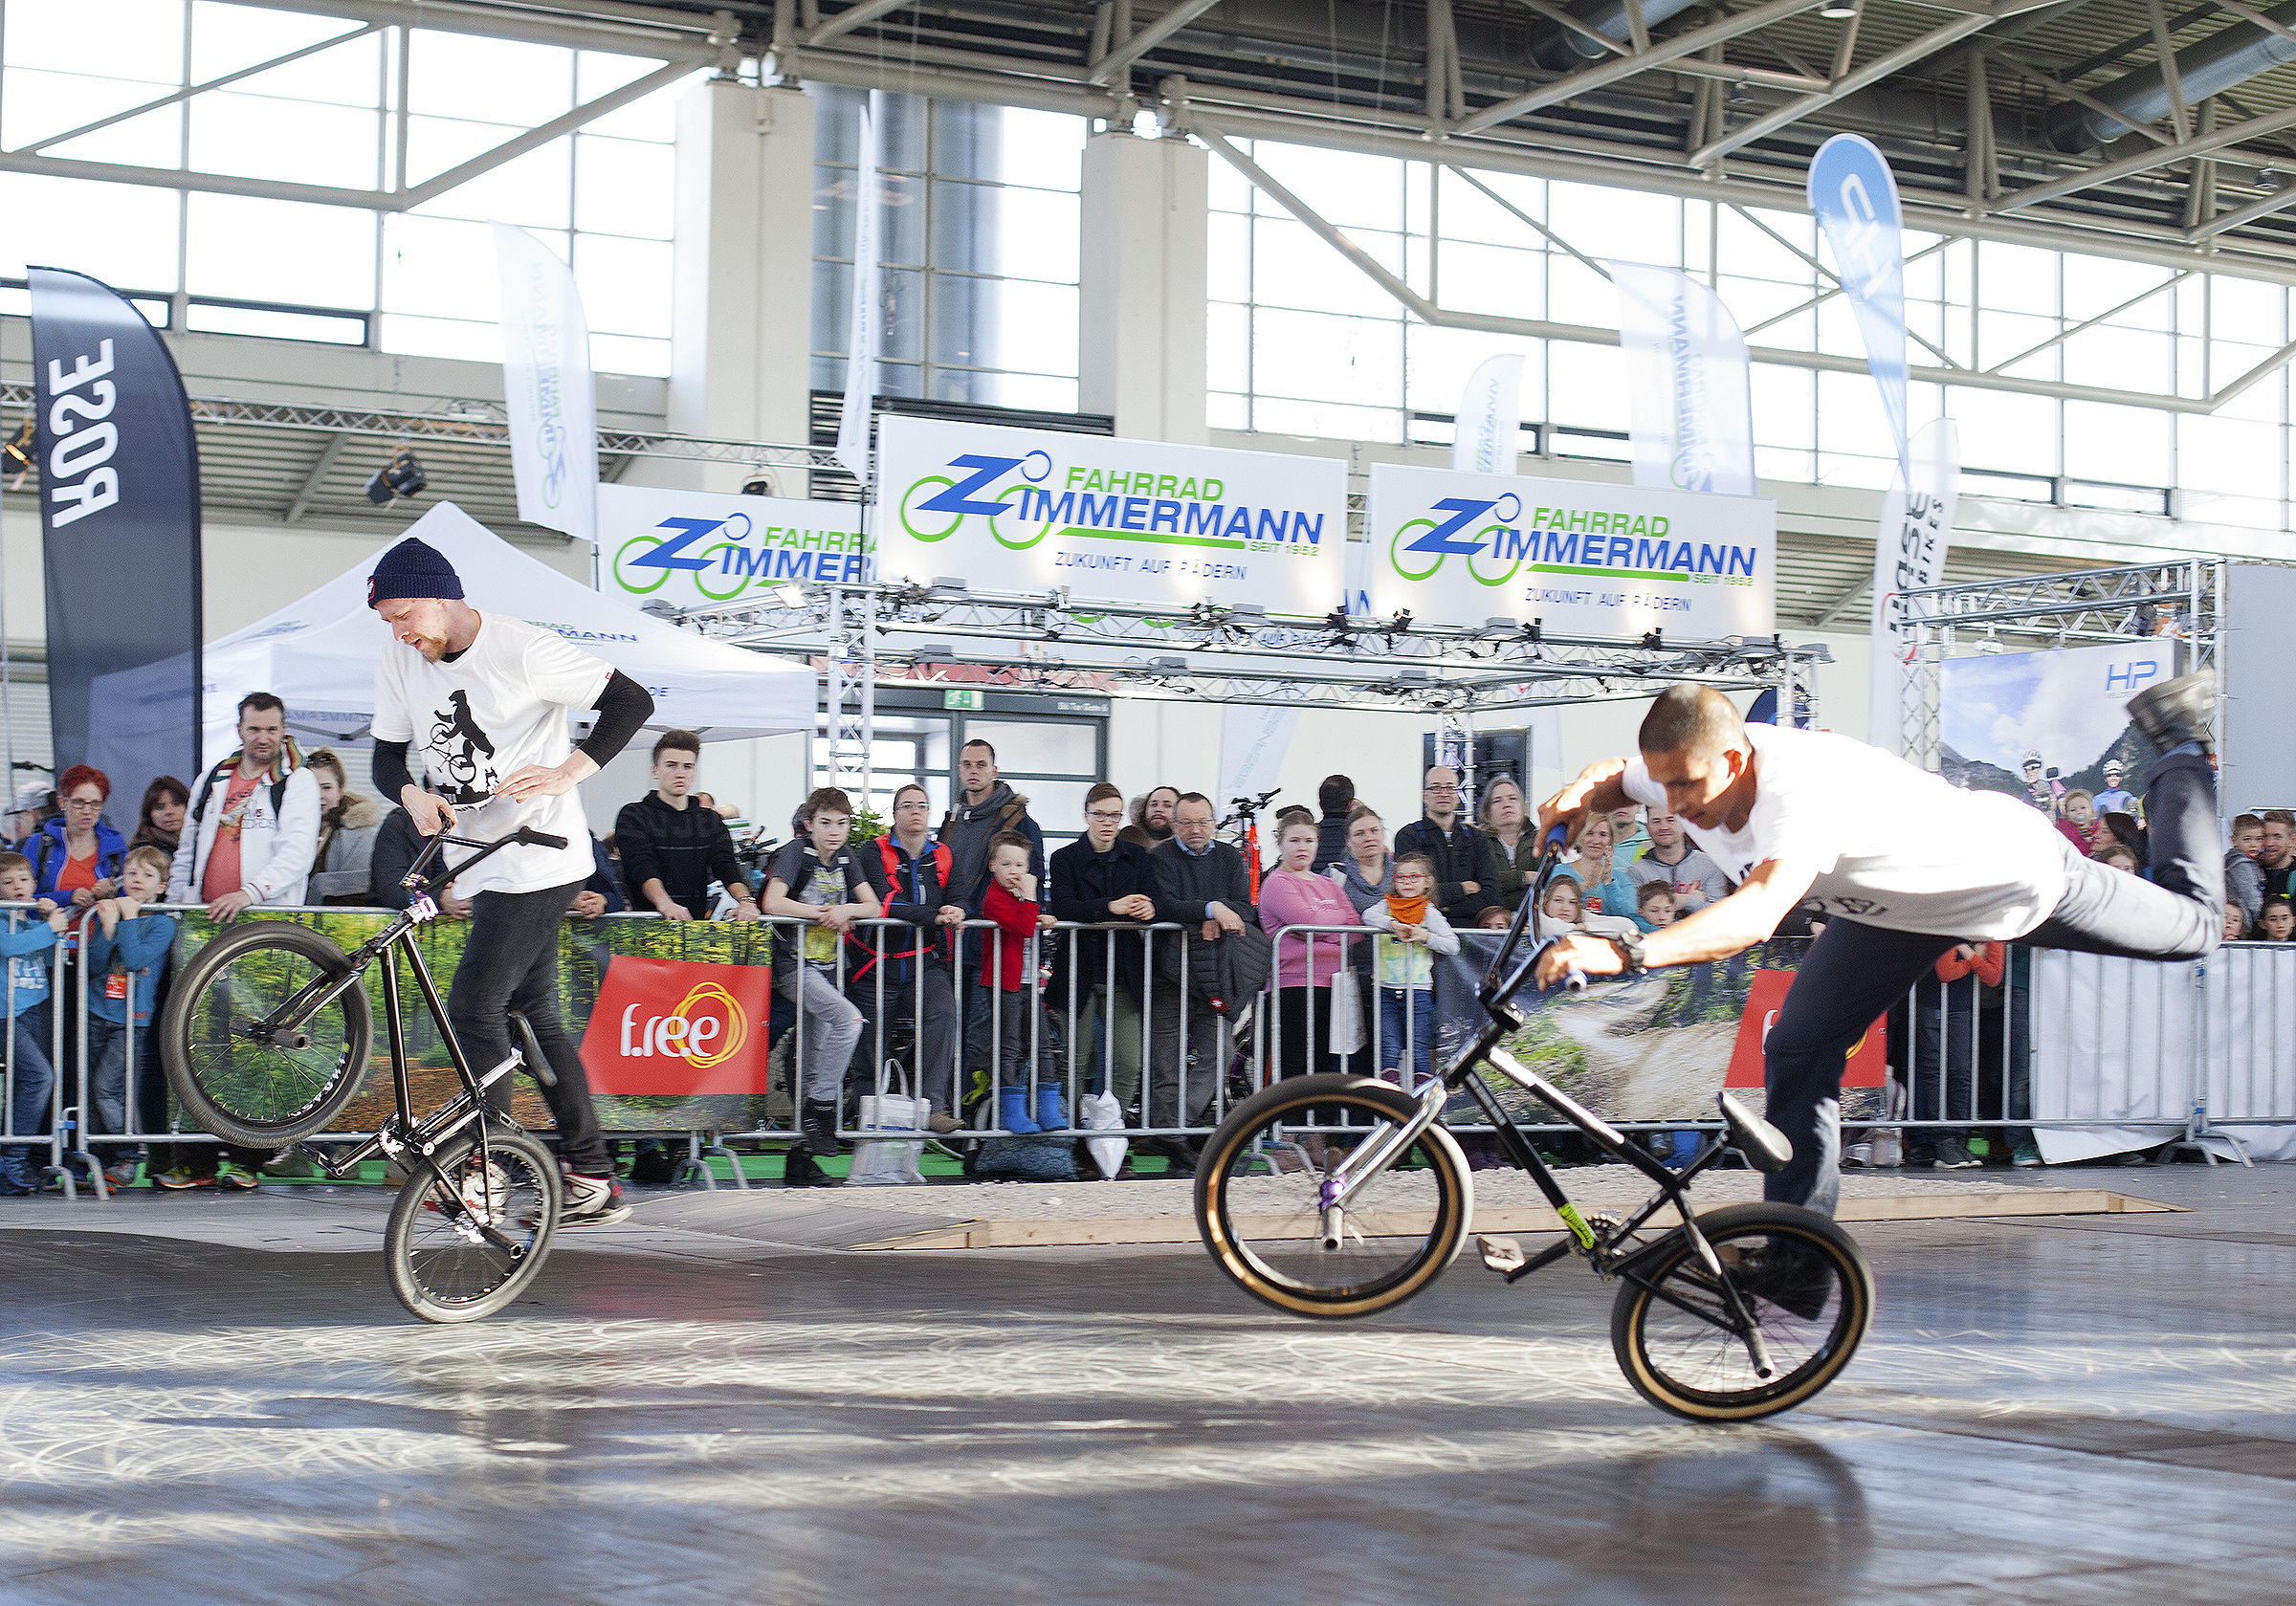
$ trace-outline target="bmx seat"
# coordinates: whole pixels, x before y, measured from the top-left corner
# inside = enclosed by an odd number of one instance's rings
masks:
[[[1792,1144],[1777,1129],[1749,1110],[1729,1090],[1717,1094],[1717,1102],[1733,1146],[1737,1148],[1750,1166],[1764,1173],[1775,1173],[1783,1169],[1792,1158]]]

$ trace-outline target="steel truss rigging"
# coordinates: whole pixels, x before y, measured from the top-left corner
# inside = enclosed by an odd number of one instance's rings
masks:
[[[1668,643],[1656,631],[1637,643],[1548,634],[1539,624],[1496,618],[1480,627],[1333,615],[1320,619],[1272,617],[1249,605],[1163,609],[1078,600],[1068,595],[984,592],[948,582],[799,589],[695,608],[655,610],[720,640],[764,649],[828,651],[856,658],[850,638],[856,606],[864,607],[878,664],[902,667],[924,679],[955,666],[994,671],[1001,683],[1235,703],[1269,703],[1451,714],[1649,695],[1658,687],[1684,680],[1739,692],[1794,684],[1807,693],[1810,668],[1825,649],[1787,647],[1777,637]]]

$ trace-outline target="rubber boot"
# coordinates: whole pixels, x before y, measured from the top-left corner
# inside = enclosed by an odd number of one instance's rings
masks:
[[[835,1136],[838,1106],[835,1100],[805,1100],[801,1108],[800,1122],[801,1140],[786,1152],[784,1179],[786,1186],[837,1186],[841,1180],[821,1169],[816,1156],[840,1153],[841,1146]]]
[[[1054,1085],[1041,1084],[1036,1089],[1034,1115],[1038,1126],[1046,1132],[1069,1131],[1069,1120],[1064,1110],[1059,1089]]]
[[[1028,1089],[1022,1088],[1003,1088],[999,1095],[999,1124],[1006,1132],[1016,1135],[1034,1133],[1042,1130],[1038,1123],[1028,1116]]]

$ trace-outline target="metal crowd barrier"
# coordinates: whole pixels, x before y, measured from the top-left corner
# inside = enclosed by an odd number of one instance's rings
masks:
[[[1117,1137],[1155,1147],[1212,1131],[1233,1103],[1283,1074],[1334,1069],[1383,1074],[1411,1087],[1431,1028],[1405,990],[1381,987],[1373,933],[1360,926],[1294,926],[1274,933],[1267,988],[1216,1006],[1189,995],[1194,926],[1054,923],[1025,941],[1019,978],[1008,977],[993,921],[922,928],[880,918],[851,923],[859,941],[839,939],[828,963],[774,961],[774,994],[796,1006],[771,1055],[790,1092],[788,1126],[614,1131],[611,1137],[684,1139],[687,1173],[714,1188],[703,1155],[728,1158],[737,1187],[749,1186],[732,1144],[796,1140],[809,1048],[846,1014],[804,979],[809,972],[861,1017],[854,1054],[836,1069],[840,1137],[855,1143],[929,1141],[922,1114],[850,1122],[863,1107],[882,1116],[907,1096],[966,1123],[951,1141],[1004,1137],[1004,1093],[1050,1081],[1065,1119],[1058,1135]],[[1893,1015],[1889,1104],[1870,1123],[1909,1134],[1994,1131],[2013,1146],[2034,1133],[2081,1133],[2131,1149],[2173,1141],[2227,1158],[2247,1157],[2229,1128],[2248,1129],[2274,1153],[2296,1158],[2296,945],[2241,942],[2197,964],[2159,963],[2012,948],[2000,988],[1925,978]],[[219,1142],[168,1122],[156,1055],[147,1055],[130,996],[123,1001],[121,1132],[96,1131],[88,1026],[92,978],[81,941],[63,941],[31,960],[54,965],[44,1022],[33,1023],[55,1074],[40,1118],[16,1111],[27,1032],[8,1032],[0,1142],[46,1152],[45,1171],[74,1195],[77,1159],[103,1199],[102,1155],[116,1147]],[[1645,1118],[1622,1110],[1624,1131],[1712,1130],[1711,1119]],[[1084,1095],[1113,1094],[1118,1124],[1086,1129]],[[765,915],[798,957],[814,922]],[[18,903],[1,906],[11,933],[38,915]],[[17,1018],[17,959],[3,981],[9,1016]],[[1127,986],[1128,943],[1138,947],[1138,993]],[[260,912],[270,916],[362,911],[331,907]],[[1381,1020],[1391,1021],[1401,1053],[1382,1051]],[[199,913],[198,908],[152,904],[145,914]],[[997,1007],[1008,979],[1027,1003]],[[1332,1008],[1334,994],[1353,997],[1354,1021]],[[95,922],[93,911],[73,913],[76,937]],[[1566,1123],[1525,1123],[1525,1131],[1571,1132]],[[850,1100],[856,1080],[872,1105]]]

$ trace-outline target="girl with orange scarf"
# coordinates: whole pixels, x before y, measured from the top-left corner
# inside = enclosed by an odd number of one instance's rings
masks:
[[[1394,863],[1393,891],[1362,912],[1362,924],[1382,934],[1376,938],[1375,966],[1380,994],[1380,1075],[1399,1084],[1416,1089],[1433,1074],[1432,954],[1457,954],[1459,937],[1430,899],[1435,888],[1434,867],[1428,856],[1413,853],[1400,856]],[[1415,1072],[1407,1084],[1401,1068],[1408,1061]]]

